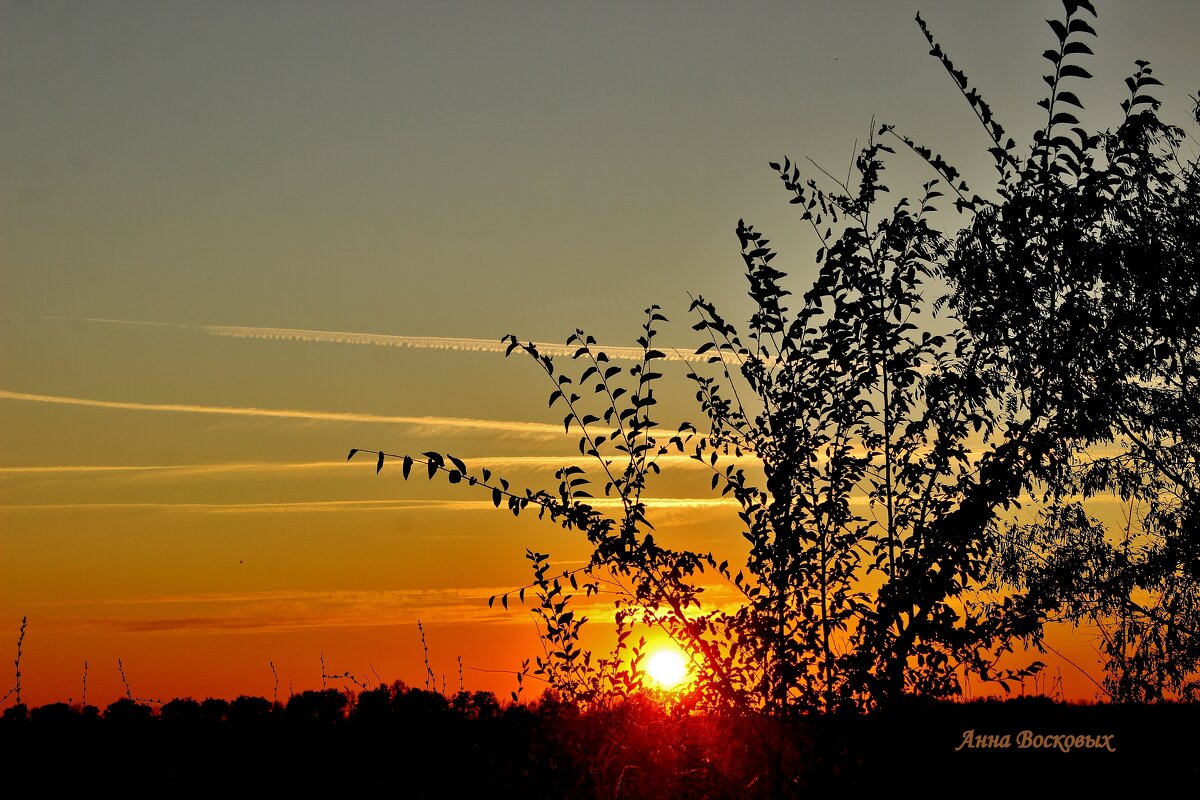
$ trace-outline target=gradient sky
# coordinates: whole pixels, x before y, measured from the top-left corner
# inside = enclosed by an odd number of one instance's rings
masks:
[[[534,365],[488,348],[505,333],[557,343],[579,325],[605,343],[632,344],[644,306],[658,302],[672,319],[663,341],[688,346],[687,291],[717,299],[733,320],[746,306],[734,227],[741,216],[769,235],[798,284],[811,275],[812,247],[766,162],[788,155],[842,172],[875,117],[930,145],[987,186],[986,138],[911,20],[917,9],[1014,133],[1035,128],[1054,2],[965,3],[956,0],[726,3],[0,2],[0,22],[0,648],[13,649],[21,616],[30,617],[22,665],[27,703],[81,698],[83,662],[88,661],[88,702],[108,703],[121,693],[118,657],[139,697],[271,695],[275,662],[282,692],[319,687],[321,653],[330,673],[424,682],[417,618],[425,623],[433,669],[455,689],[460,655],[467,687],[509,692],[513,678],[480,670],[511,670],[538,646],[528,612],[487,609],[486,596],[528,582],[525,547],[550,551],[563,566],[587,556],[579,542],[550,525],[497,513],[465,488],[411,483],[343,458],[350,447],[449,451],[531,485],[545,485],[574,448],[544,404],[548,386]],[[1200,71],[1200,7],[1191,1],[1098,2],[1095,78],[1079,91],[1093,125],[1113,126],[1134,59],[1151,59],[1168,119],[1184,124]],[[701,474],[682,470],[659,486],[664,537],[700,549],[737,551],[736,517],[708,495]],[[1091,635],[1055,639],[1097,676]],[[932,177],[901,156],[888,183],[899,190]],[[1092,696],[1085,677],[1055,661],[1075,696]],[[690,415],[683,386],[664,408],[676,418]]]

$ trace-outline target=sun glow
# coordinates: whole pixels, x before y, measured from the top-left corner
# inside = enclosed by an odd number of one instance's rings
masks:
[[[650,679],[661,688],[668,690],[676,688],[687,679],[688,670],[684,654],[676,648],[662,648],[651,654],[647,659],[645,669]]]

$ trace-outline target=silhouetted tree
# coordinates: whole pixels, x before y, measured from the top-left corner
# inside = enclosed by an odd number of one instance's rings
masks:
[[[200,703],[192,698],[175,698],[164,704],[160,711],[160,719],[167,723],[186,725],[196,725],[203,717]]]
[[[104,718],[106,722],[124,725],[141,724],[148,724],[154,720],[154,712],[152,707],[126,698],[121,698],[107,706],[104,711]]]
[[[500,598],[532,590],[546,650],[534,669],[574,704],[639,692],[638,648],[626,645],[635,622],[662,628],[690,652],[698,679],[694,702],[777,713],[879,707],[911,695],[937,698],[957,695],[964,673],[1003,683],[1038,667],[999,668],[1018,640],[1040,644],[1041,624],[1050,614],[1114,625],[1108,646],[1118,673],[1115,694],[1143,698],[1190,691],[1197,660],[1198,470],[1198,376],[1197,168],[1177,155],[1181,131],[1158,120],[1149,65],[1139,61],[1117,131],[1093,133],[1080,126],[1074,83],[1091,77],[1078,61],[1091,52],[1093,7],[1082,0],[1064,0],[1065,16],[1048,22],[1058,44],[1048,52],[1046,122],[1024,154],[918,17],[918,24],[989,135],[998,178],[991,201],[976,195],[942,157],[884,125],[876,135],[901,141],[936,171],[915,204],[903,199],[888,206],[882,176],[890,148],[873,136],[854,162],[855,179],[823,189],[788,159],[771,165],[819,240],[817,281],[794,301],[766,238],[743,221],[736,228],[755,311],[743,328],[731,324],[702,296],[692,303],[712,374],[690,371],[706,421],[662,434],[653,413],[665,354],[654,345],[663,314],[648,308],[635,365],[621,368],[580,329],[568,338],[579,373],[565,373],[551,357],[509,335],[508,350],[530,355],[554,385],[549,399],[596,468],[562,468],[557,491],[520,489],[451,455],[397,456],[405,480],[414,470],[489,490],[494,504],[518,515],[528,508],[586,536],[594,552],[583,570],[552,573],[546,554],[528,552],[535,582]],[[670,449],[685,452],[712,469],[712,487],[735,499],[750,551],[741,571],[709,554],[670,549],[656,541],[643,494]],[[573,591],[596,594],[603,587],[617,602],[617,649],[598,659],[578,645],[584,619],[569,607]],[[1073,499],[1113,490],[1144,510],[1116,540]],[[701,572],[718,573],[741,594],[735,610],[701,608]],[[956,238],[930,224],[940,198],[950,199],[969,222]],[[1014,525],[1010,512],[1032,498],[1046,504],[1037,525]],[[593,485],[620,502],[618,514],[605,515],[592,500]],[[951,293],[930,303],[924,296],[940,283]],[[371,450],[381,470],[389,453]],[[757,470],[729,458],[755,458]]]
[[[349,699],[345,693],[337,689],[327,689],[322,691],[312,690],[301,692],[290,697],[284,709],[285,718],[294,722],[305,722],[326,724],[340,722],[345,719]]]
[[[428,719],[438,719],[447,715],[450,707],[449,702],[445,696],[437,692],[414,688],[405,687],[403,691],[396,692],[392,699],[392,705],[393,713],[399,718]]]
[[[35,723],[47,725],[60,725],[69,724],[77,720],[77,716],[69,704],[61,702],[56,702],[31,709],[30,718]]]
[[[25,721],[29,719],[29,710],[26,704],[22,703],[18,703],[4,709],[0,714],[0,718],[10,722]]]
[[[473,692],[461,691],[454,695],[450,703],[450,708],[465,719],[480,720],[497,719],[501,713],[501,707],[497,698],[492,692],[478,691]]]
[[[1011,524],[1002,536],[1001,575],[1037,595],[1064,619],[1097,625],[1108,661],[1105,688],[1114,699],[1137,700],[1200,696],[1200,426],[1200,267],[1200,171],[1196,160],[1182,157],[1183,130],[1161,120],[1150,63],[1138,60],[1122,105],[1124,115],[1115,131],[1090,134],[1079,127],[1072,108],[1082,104],[1062,81],[1089,77],[1069,56],[1091,53],[1080,40],[1091,32],[1083,18],[1090,4],[1067,2],[1068,22],[1053,24],[1060,46],[1045,55],[1055,67],[1045,126],[1024,168],[1001,160],[997,200],[982,207],[962,233],[947,265],[957,311],[976,340],[997,354],[1012,422],[1037,430],[1044,453],[1028,476],[1044,504],[1035,523]],[[1124,523],[1112,528],[1090,514],[1085,501],[1103,494],[1117,495],[1124,507]]]
[[[387,687],[381,685],[376,688],[360,692],[351,712],[351,719],[368,722],[380,722],[389,718],[391,711],[392,694]]]
[[[270,716],[272,709],[272,703],[264,697],[240,695],[229,704],[227,715],[228,721],[241,724],[251,724],[265,720]]]
[[[215,724],[227,721],[229,717],[230,702],[221,698],[208,698],[200,702],[200,716],[203,721],[210,724]]]

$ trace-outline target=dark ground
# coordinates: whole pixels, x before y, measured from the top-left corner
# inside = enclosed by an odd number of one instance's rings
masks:
[[[251,792],[435,798],[730,798],[781,797],[858,798],[885,792],[923,798],[1135,797],[1177,786],[1186,797],[1200,781],[1200,706],[1169,704],[1126,706],[1057,704],[1043,698],[967,703],[923,704],[868,716],[804,718],[787,724],[759,718],[726,719],[697,714],[672,716],[649,702],[632,701],[584,716],[551,701],[503,709],[490,694],[461,694],[453,698],[394,686],[350,697],[336,691],[304,693],[277,707],[262,698],[173,702],[157,709],[123,700],[102,711],[55,704],[29,710],[8,708],[0,722],[0,786],[7,797],[76,790],[114,789],[128,795]]]

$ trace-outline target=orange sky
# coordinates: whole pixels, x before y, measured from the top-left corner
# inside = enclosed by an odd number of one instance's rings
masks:
[[[515,520],[466,488],[401,482],[397,470],[343,460],[350,447],[451,452],[525,486],[552,485],[554,469],[578,458],[546,401],[546,378],[526,359],[506,359],[494,346],[505,333],[558,343],[579,325],[607,344],[632,345],[645,306],[659,302],[672,320],[662,340],[688,349],[687,291],[715,298],[731,320],[747,309],[734,229],[741,216],[769,234],[800,288],[813,273],[813,249],[766,164],[784,155],[842,166],[874,115],[938,149],[987,185],[985,139],[911,21],[917,7],[1014,132],[1035,127],[1050,3],[966,4],[955,2],[520,4],[453,2],[301,4],[279,12],[273,4],[0,3],[0,569],[0,654],[14,653],[21,616],[30,619],[22,657],[23,697],[33,704],[80,698],[86,660],[89,702],[104,704],[123,694],[118,658],[138,697],[272,695],[274,661],[282,693],[320,687],[322,652],[330,673],[425,682],[417,619],[424,621],[433,670],[456,689],[460,655],[467,689],[512,690],[511,671],[539,647],[528,610],[487,608],[487,596],[528,583],[527,546],[569,568],[587,557],[578,539],[534,518]],[[1200,12],[1193,2],[1102,3],[1088,114],[1111,121],[1134,58],[1153,59],[1170,119],[1184,121],[1200,60],[1191,40]],[[675,462],[656,488],[662,540],[733,556],[741,545],[732,508],[713,500],[703,474]],[[697,417],[680,363],[668,363],[664,418]],[[1092,635],[1055,636],[1061,650],[1098,677]],[[1078,670],[1047,657],[1071,697],[1092,698],[1094,688]],[[929,179],[915,164],[897,160],[896,187]]]

